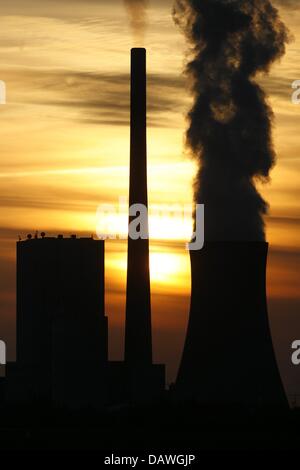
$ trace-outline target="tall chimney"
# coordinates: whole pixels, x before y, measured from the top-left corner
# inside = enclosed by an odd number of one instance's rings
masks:
[[[150,295],[149,250],[149,238],[134,240],[128,237],[128,257],[127,280],[126,315],[125,340],[125,361],[128,366],[141,367],[152,364],[151,310]],[[148,208],[147,185],[147,150],[146,127],[146,50],[142,48],[134,48],[131,52],[131,125],[130,148],[130,180],[129,205],[141,204]],[[128,217],[130,222],[136,217]]]

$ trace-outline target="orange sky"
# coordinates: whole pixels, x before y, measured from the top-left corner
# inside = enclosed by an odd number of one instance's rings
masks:
[[[0,7],[0,79],[7,83],[7,104],[0,106],[1,127],[0,196],[0,338],[8,340],[12,335],[15,312],[14,278],[15,244],[17,235],[44,229],[49,234],[77,232],[86,234],[95,233],[102,221],[97,220],[96,212],[99,204],[109,203],[118,206],[120,196],[126,199],[128,191],[129,135],[129,50],[134,44],[122,0],[70,0],[63,2],[56,0],[13,0]],[[271,210],[267,222],[267,233],[271,248],[268,277],[270,310],[275,343],[289,393],[300,392],[299,371],[289,366],[289,344],[300,337],[300,294],[299,285],[300,245],[299,233],[300,221],[299,175],[300,163],[300,107],[291,103],[292,82],[300,77],[300,10],[280,7],[281,14],[295,37],[284,59],[273,68],[269,77],[261,77],[260,81],[269,93],[276,117],[274,136],[278,159],[271,183],[262,187],[263,196],[270,202]],[[171,15],[172,0],[150,1],[145,45],[148,50],[149,153],[148,157],[150,213],[161,205],[191,204],[194,164],[185,153],[183,143],[185,116],[190,100],[182,72],[186,47],[184,39],[173,23]],[[188,255],[184,245],[192,226],[190,218],[183,224],[181,218],[150,217],[152,293],[155,359],[167,363],[170,381],[174,378],[182,347],[189,307],[190,272]],[[126,261],[126,243],[112,240],[106,243],[107,313],[110,323],[110,348],[112,359],[122,355]],[[13,342],[9,341],[9,355],[13,356]]]

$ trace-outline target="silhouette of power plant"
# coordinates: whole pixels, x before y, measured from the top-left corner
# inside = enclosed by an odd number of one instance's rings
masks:
[[[125,355],[125,362],[129,374],[132,394],[136,401],[140,395],[144,396],[156,394],[156,389],[161,390],[165,380],[165,369],[163,365],[152,365],[152,338],[151,315],[149,256],[149,234],[143,234],[142,238],[134,239],[128,236],[128,256],[127,279],[126,306]],[[146,134],[147,130],[146,111],[147,107],[146,88],[146,50],[142,48],[134,48],[131,53],[131,124],[130,147],[131,151],[130,160],[130,181],[129,204],[132,209],[136,204],[141,204],[148,209],[147,184],[147,145]],[[129,226],[135,217],[129,216]]]
[[[7,395],[10,400],[20,400],[30,401],[35,400],[52,401],[60,405],[80,406],[89,405],[93,406],[106,401],[107,365],[107,319],[104,312],[104,242],[72,236],[71,238],[50,238],[42,237],[17,242],[17,364],[8,364],[7,379]]]
[[[200,402],[206,404],[257,406],[288,406],[274,353],[267,312],[266,283],[266,269],[268,244],[264,242],[206,242],[202,251],[190,251],[192,278],[192,290],[189,322],[185,345],[176,385],[176,394],[187,399],[195,398]]]
[[[45,400],[63,406],[79,407],[90,406],[96,407],[111,403],[145,402],[160,396],[165,390],[165,366],[152,364],[152,346],[149,259],[149,239],[128,239],[128,262],[125,343],[125,361],[108,361],[108,327],[104,304],[104,241],[78,237],[65,238],[61,235],[56,238],[47,238],[43,233],[41,238],[29,236],[27,240],[17,242],[17,362],[7,364],[6,397],[12,401]],[[130,154],[130,206],[141,203],[147,208],[146,80],[146,49],[131,49],[131,131]]]
[[[68,406],[102,406],[109,403],[126,403],[152,400],[162,394],[165,388],[165,366],[152,364],[151,312],[149,264],[149,239],[128,239],[128,263],[126,300],[125,361],[115,362],[108,361],[108,328],[104,304],[104,242],[86,238],[49,238],[44,236],[17,242],[17,363],[7,365],[6,396],[12,400],[41,399]],[[224,405],[239,404],[247,406],[268,405],[286,406],[287,402],[276,363],[268,321],[266,298],[266,268],[268,244],[264,242],[207,242],[203,250],[190,252],[192,272],[192,288],[190,317],[184,350],[173,396],[180,400],[195,400],[202,404]],[[146,77],[146,50],[138,48],[131,51],[131,71],[130,206],[141,204],[147,207]],[[129,224],[135,217],[129,216]]]

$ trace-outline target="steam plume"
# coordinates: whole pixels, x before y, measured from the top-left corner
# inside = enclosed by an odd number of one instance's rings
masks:
[[[268,72],[271,64],[285,54],[285,46],[288,40],[288,32],[270,0],[175,0],[174,19],[183,30],[191,46],[192,57],[186,68],[194,98],[193,106],[189,113],[189,127],[187,131],[187,144],[200,165],[195,183],[195,202],[206,204],[206,225],[205,230],[206,240],[220,241],[225,240],[265,240],[263,215],[267,213],[268,206],[256,189],[255,184],[256,179],[268,180],[270,170],[275,162],[275,154],[272,142],[272,125],[273,113],[266,101],[266,94],[254,80],[257,72]]]
[[[131,26],[135,40],[139,44],[143,44],[144,40],[144,36],[146,27],[147,13],[146,11],[148,0],[124,0],[125,6],[128,12]]]

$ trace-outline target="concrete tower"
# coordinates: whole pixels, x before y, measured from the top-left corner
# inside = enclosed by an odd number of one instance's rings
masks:
[[[185,345],[176,385],[177,394],[186,399],[194,399],[204,405],[287,406],[287,401],[279,373],[274,352],[268,318],[266,292],[266,269],[268,244],[264,242],[207,242],[201,251],[191,251],[192,290],[189,322]]]
[[[125,361],[128,365],[143,366],[152,364],[151,312],[150,295],[149,252],[149,239],[140,239],[134,240],[128,237],[128,260],[127,283],[126,316],[125,349]],[[129,205],[141,204],[148,209],[147,184],[147,157],[146,124],[146,50],[141,48],[131,50],[131,122],[130,145],[130,178]],[[135,217],[129,217],[129,223],[133,221]]]
[[[129,399],[133,401],[142,401],[154,398],[163,392],[165,384],[165,367],[161,365],[153,365],[152,360],[152,345],[149,254],[148,215],[143,222],[147,230],[141,233],[141,238],[135,239],[128,237],[128,261],[126,303],[125,352],[125,364]],[[144,211],[148,208],[147,185],[147,145],[146,132],[147,128],[146,115],[146,50],[142,48],[136,48],[131,50],[131,124],[130,147],[130,181],[129,200],[130,208],[137,204],[143,205]],[[138,212],[129,217],[129,225],[141,214]]]

